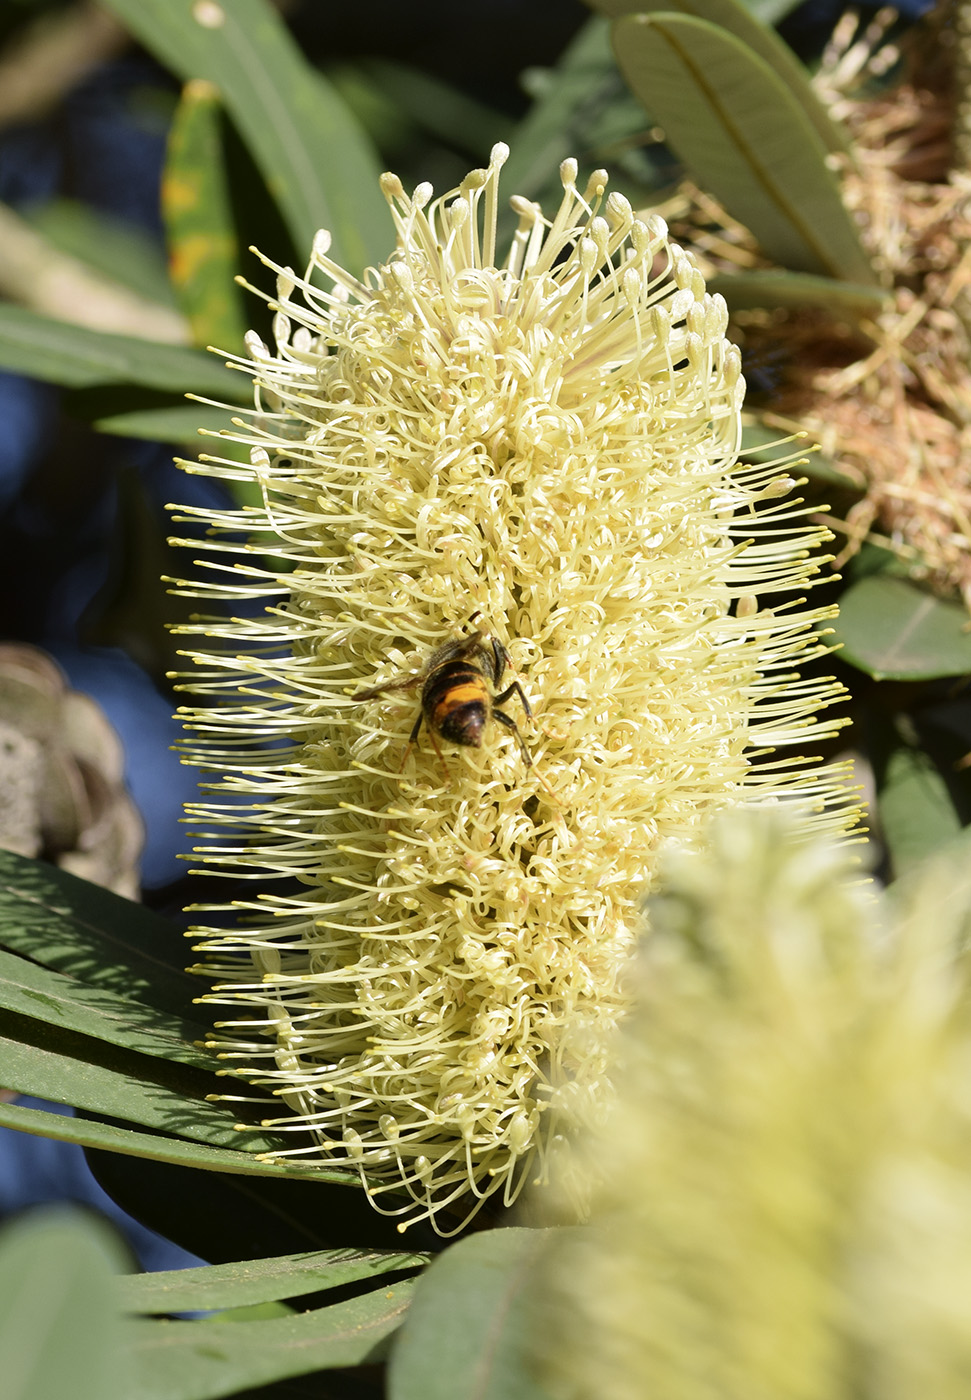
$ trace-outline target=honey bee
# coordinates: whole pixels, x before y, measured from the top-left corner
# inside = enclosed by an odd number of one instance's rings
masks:
[[[440,761],[445,765],[438,738],[463,746],[480,748],[489,719],[495,719],[515,734],[525,765],[533,765],[523,737],[513,718],[499,707],[517,693],[527,717],[532,719],[532,712],[525,694],[518,680],[496,695],[509,660],[506,650],[494,636],[477,630],[467,636],[451,640],[435,650],[424,669],[415,675],[392,680],[381,685],[355,693],[351,698],[356,701],[370,700],[392,690],[406,690],[421,685],[421,709],[410,735],[405,757],[417,739],[423,722],[427,725],[432,742]]]

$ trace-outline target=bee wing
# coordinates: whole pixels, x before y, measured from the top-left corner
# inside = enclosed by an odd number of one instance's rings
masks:
[[[356,692],[350,697],[352,701],[363,701],[376,698],[388,691],[409,689],[414,687],[423,679],[424,673],[419,673],[414,676],[396,679],[371,688]]]

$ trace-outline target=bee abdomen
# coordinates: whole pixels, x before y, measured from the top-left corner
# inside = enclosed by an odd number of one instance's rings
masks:
[[[480,747],[484,728],[488,719],[488,708],[481,698],[471,699],[461,699],[461,692],[468,688],[464,687],[446,696],[435,708],[434,726],[443,737],[459,745]]]

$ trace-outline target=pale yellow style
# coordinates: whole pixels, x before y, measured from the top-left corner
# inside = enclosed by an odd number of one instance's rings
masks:
[[[844,829],[850,805],[838,769],[808,770],[782,757],[751,767],[753,752],[800,744],[837,687],[796,678],[793,665],[823,650],[798,594],[818,572],[820,531],[807,525],[784,464],[738,466],[742,383],[738,352],[725,338],[727,311],[657,217],[638,218],[598,171],[579,189],[573,160],[562,164],[563,201],[550,221],[528,200],[511,200],[519,222],[504,264],[496,266],[499,169],[508,151],[497,145],[490,165],[438,200],[383,177],[398,236],[388,262],[357,280],[331,261],[321,233],[304,279],[278,268],[274,351],[250,339],[257,403],[251,424],[226,434],[253,449],[249,471],[217,458],[192,469],[259,482],[265,507],[217,518],[228,563],[190,594],[267,598],[265,613],[197,625],[190,758],[228,777],[203,817],[226,828],[218,843],[196,848],[211,865],[254,877],[254,899],[236,931],[202,931],[213,1002],[228,1007],[218,1043],[230,1070],[277,1093],[296,1162],[351,1162],[381,1209],[429,1216],[446,1232],[494,1191],[511,1201],[527,1177],[542,1176],[550,1138],[570,1127],[577,1099],[600,1091],[608,1074],[604,1038],[625,1003],[620,978],[659,846],[689,840],[711,809],[799,794],[825,829]],[[424,729],[406,758],[420,691],[396,691],[361,703],[355,693],[422,670],[437,645],[468,632],[473,623],[502,641],[536,715],[531,726],[514,695],[504,706],[522,729],[533,763],[526,766],[513,735],[493,721],[480,750],[444,744],[445,774]],[[264,873],[301,879],[301,892],[263,893]],[[783,590],[785,608],[770,612],[763,600]],[[291,747],[259,747],[287,735]]]

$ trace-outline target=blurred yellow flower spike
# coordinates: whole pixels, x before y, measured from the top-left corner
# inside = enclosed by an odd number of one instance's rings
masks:
[[[663,843],[688,842],[712,809],[798,796],[823,830],[844,831],[855,819],[842,768],[752,757],[834,731],[817,713],[840,693],[832,680],[798,680],[793,669],[826,649],[814,629],[830,612],[798,600],[820,570],[823,533],[788,496],[793,462],[738,463],[743,382],[724,307],[657,216],[638,217],[598,170],[581,190],[574,160],[561,164],[563,199],[551,220],[525,198],[510,201],[518,220],[504,264],[496,263],[499,172],[508,150],[496,145],[490,163],[440,199],[382,177],[398,236],[389,260],[357,281],[329,259],[327,234],[319,234],[305,276],[277,267],[273,351],[252,335],[241,366],[257,384],[253,418],[223,435],[250,448],[251,466],[214,456],[187,469],[255,483],[263,505],[209,517],[227,561],[182,591],[219,600],[266,599],[243,618],[203,618],[180,630],[196,636],[187,758],[223,778],[198,814],[217,838],[195,849],[208,868],[260,882],[263,892],[242,905],[238,928],[198,929],[213,1003],[233,1008],[214,1041],[231,1072],[280,1096],[279,1131],[293,1133],[295,1163],[353,1163],[376,1206],[451,1233],[494,1192],[510,1204],[528,1177],[543,1179],[549,1142],[571,1126],[575,1101],[607,1080],[607,1036],[626,1002],[621,979],[638,910]]]

